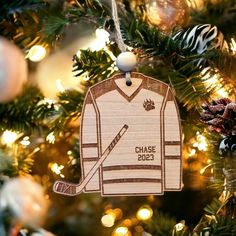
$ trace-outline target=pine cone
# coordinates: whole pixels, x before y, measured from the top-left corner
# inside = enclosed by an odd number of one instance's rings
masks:
[[[215,100],[210,103],[206,104],[202,106],[203,110],[203,111],[201,115],[200,121],[208,125],[210,130],[215,131],[224,135],[232,135],[236,134],[236,103],[227,98],[220,98],[222,99]]]

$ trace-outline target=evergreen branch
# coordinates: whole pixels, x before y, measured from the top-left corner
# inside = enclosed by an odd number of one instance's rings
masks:
[[[15,171],[17,175],[26,174],[32,173],[31,172],[32,168],[34,164],[34,160],[32,155],[30,155],[29,151],[24,151],[26,152],[21,152],[16,158],[17,160],[15,166],[14,164]]]
[[[42,24],[42,28],[39,32],[44,41],[52,45],[59,39],[61,38],[64,33],[66,26],[70,23],[69,20],[64,17],[60,11],[59,12],[56,8],[52,10],[49,15],[45,16],[43,26]]]
[[[148,232],[152,234],[150,235],[157,236],[161,236],[172,235],[171,233],[173,228],[176,224],[177,223],[175,219],[171,217],[166,214],[164,214],[161,212],[155,212],[153,218],[144,225],[144,227],[147,231]]]
[[[0,16],[0,20],[1,22],[4,18],[8,18],[13,17],[13,15],[17,13],[21,13],[27,10],[32,9],[36,10],[37,9],[45,6],[45,1],[41,0],[17,0],[13,1],[3,0],[1,1]]]
[[[186,77],[185,75],[178,73],[171,73],[173,74],[169,74],[169,78],[170,82],[174,89],[176,94],[176,96],[181,103],[189,109],[196,108],[194,109],[199,109],[202,103],[208,99],[210,95],[211,91],[208,91],[208,90],[204,84],[202,77],[198,74],[192,74],[191,77]]]
[[[0,149],[0,174],[2,175],[13,176],[15,175],[14,164],[14,159],[13,157],[6,154],[3,149]]]
[[[44,43],[38,32],[40,31],[42,24],[43,18],[40,18],[40,16],[44,15],[46,7],[49,5],[42,1],[28,1],[21,0],[10,3],[5,3],[5,9],[9,10],[5,12],[5,16],[3,12],[3,17],[0,21],[0,29],[1,35],[5,36],[14,41],[20,46],[24,48],[30,47],[35,44]]]
[[[84,99],[84,94],[82,94],[76,90],[66,90],[65,92],[61,93],[58,95],[60,107],[64,114],[63,114],[66,118],[68,115],[72,116],[80,114],[82,108],[82,104]]]
[[[213,221],[211,225],[210,226],[211,230],[211,234],[209,235],[216,236],[234,235],[236,235],[236,220],[233,218],[229,216],[216,216],[216,221]]]
[[[213,215],[217,215],[218,212],[222,205],[221,201],[220,201],[217,199],[213,199],[211,203],[204,208],[204,210],[205,210],[207,214]]]
[[[67,90],[64,92],[59,94],[58,96],[59,100],[58,102],[59,108],[58,112],[59,114],[53,121],[50,127],[51,131],[55,131],[55,134],[59,134],[61,132],[66,132],[66,127],[71,121],[76,120],[80,117],[80,114],[82,109],[82,105],[84,98],[84,94],[76,90]]]
[[[236,59],[235,55],[232,55],[232,53],[224,51],[223,52],[218,50],[211,50],[206,53],[205,57],[209,62],[210,66],[219,70],[221,74],[234,80],[236,79],[236,69],[235,65],[236,63]]]
[[[93,19],[93,22],[99,25],[104,25],[107,20],[108,9],[102,5],[98,0],[90,1],[86,0],[82,1],[75,6],[65,1],[45,3],[46,2],[40,0],[30,1],[19,0],[13,3],[5,3],[2,13],[2,20],[0,17],[0,31],[2,35],[11,39],[20,46],[27,49],[35,44],[39,44],[53,46],[63,35],[67,25],[79,22],[82,18],[89,18]]]
[[[146,23],[141,20],[137,20],[132,14],[129,14],[129,15],[125,17],[124,15],[122,19],[121,20],[121,25],[123,33],[124,34],[126,43],[131,46],[134,47],[142,48],[146,53],[152,56],[157,56],[157,54],[160,58],[162,56],[164,57],[169,56],[175,52],[176,50],[177,45],[171,38],[171,37],[165,35],[156,29],[156,28],[148,26]]]
[[[0,115],[1,119],[0,126],[0,130],[10,129],[11,130],[17,130],[21,132],[30,133],[38,132],[41,133],[46,127],[42,120],[43,117],[49,116],[55,112],[53,107],[50,103],[43,107],[41,106],[43,105],[37,106],[40,101],[44,99],[38,88],[34,87],[27,87],[21,96],[10,102],[5,104],[0,104]]]
[[[4,147],[1,147],[0,152],[0,175],[11,177],[14,177],[23,174],[28,174],[30,173],[34,163],[33,156],[28,149],[20,148],[18,150],[17,154],[12,154],[12,151]],[[17,145],[19,144],[15,144],[13,145]]]
[[[80,56],[75,55],[73,59],[74,63],[73,68],[74,66],[73,72],[77,72],[75,76],[79,76],[83,78],[88,82],[84,83],[88,86],[90,86],[102,80],[107,78],[113,73],[114,69],[112,66],[114,63],[110,56],[106,51],[102,50],[98,51],[82,50],[79,52],[81,52]]]

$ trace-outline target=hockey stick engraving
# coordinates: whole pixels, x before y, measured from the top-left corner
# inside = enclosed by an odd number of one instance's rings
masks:
[[[109,155],[112,151],[121,138],[127,130],[129,125],[125,124],[118,133],[106,149],[103,153],[101,157],[95,164],[91,169],[89,172],[81,182],[77,184],[65,182],[66,181],[56,181],[53,186],[53,190],[56,194],[57,193],[64,195],[73,196],[80,194],[85,187],[101,165]]]

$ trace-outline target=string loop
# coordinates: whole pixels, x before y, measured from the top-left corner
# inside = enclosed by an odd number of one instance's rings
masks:
[[[116,1],[115,0],[111,0],[112,2],[112,15],[116,31],[116,35],[117,39],[116,37],[117,44],[119,48],[122,51],[120,52],[125,52],[127,50],[127,46],[124,42],[122,36],[122,32],[121,34],[119,19],[118,14]]]

